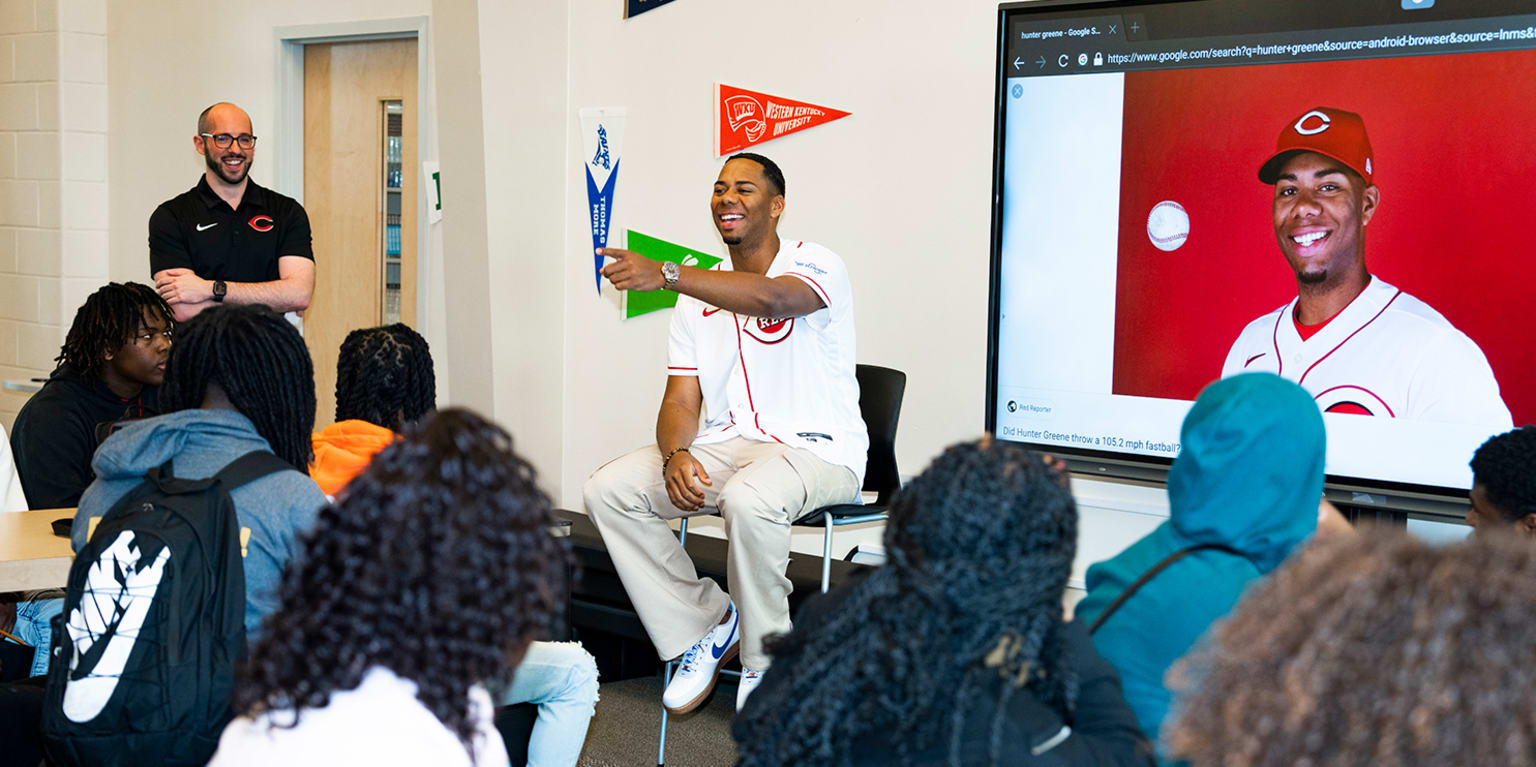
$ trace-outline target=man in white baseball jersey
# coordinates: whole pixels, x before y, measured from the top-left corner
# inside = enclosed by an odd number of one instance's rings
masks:
[[[1380,190],[1373,182],[1373,155],[1361,116],[1325,106],[1309,110],[1283,129],[1275,152],[1258,170],[1261,182],[1274,185],[1273,224],[1280,249],[1297,278],[1298,298],[1248,324],[1231,348],[1222,371],[1223,377],[1247,371],[1269,371],[1295,381],[1311,393],[1324,412],[1468,423],[1508,430],[1512,421],[1491,368],[1480,348],[1429,305],[1370,274],[1364,261],[1365,229],[1380,203]]]
[[[707,270],[654,261],[629,251],[604,247],[597,253],[617,259],[601,271],[620,290],[670,289],[680,293],[670,327],[667,385],[657,420],[656,442],[600,467],[584,486],[584,503],[661,658],[683,660],[662,698],[668,710],[680,713],[699,707],[712,689],[721,664],[739,652],[744,672],[736,698],[739,709],[769,663],[763,638],[790,630],[788,565],[791,521],[824,506],[857,501],[869,442],[859,407],[852,294],[844,264],[835,253],[812,243],[779,239],[776,228],[785,205],[783,174],[770,159],[745,152],[729,158],[714,185],[710,210],[731,258]],[[729,541],[727,572],[730,597],[712,579],[700,578],[666,520],[713,510],[722,516]]]

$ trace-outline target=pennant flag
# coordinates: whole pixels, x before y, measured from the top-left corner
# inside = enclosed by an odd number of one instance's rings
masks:
[[[717,112],[716,155],[723,156],[789,134],[848,116],[848,112],[788,99],[717,83],[715,103]]]
[[[720,262],[722,258],[697,251],[631,230],[627,230],[627,248],[653,260],[674,262],[683,265],[709,269]],[[661,288],[655,291],[623,291],[622,316],[626,319],[676,306],[678,293]]]
[[[673,0],[626,0],[625,18],[630,18],[645,12],[649,11],[666,4]]]
[[[580,110],[584,152],[584,167],[589,206],[589,215],[593,251],[607,246],[613,206],[617,171],[619,163],[626,112],[625,108],[585,108]],[[593,252],[596,287],[600,296],[602,280],[600,273],[604,259]]]

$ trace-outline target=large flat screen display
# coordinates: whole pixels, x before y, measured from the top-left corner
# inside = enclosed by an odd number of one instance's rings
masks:
[[[1295,380],[1315,397],[1328,430],[1327,473],[1334,488],[1447,498],[1466,493],[1471,454],[1487,437],[1536,419],[1536,343],[1531,334],[1536,287],[1536,8],[1528,3],[1455,0],[1193,0],[1163,3],[1019,3],[1000,8],[988,424],[1000,437],[1128,467],[1164,466],[1178,454],[1180,421],[1203,387],[1217,378],[1257,369]]]

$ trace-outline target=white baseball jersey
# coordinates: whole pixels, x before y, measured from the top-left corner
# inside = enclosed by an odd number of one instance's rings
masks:
[[[1374,276],[1364,291],[1325,326],[1303,341],[1292,319],[1297,299],[1247,325],[1229,351],[1221,376],[1257,371],[1276,373],[1301,385],[1316,398],[1321,411],[1485,425],[1499,431],[1511,428],[1512,419],[1487,360],[1477,345],[1429,305]]]
[[[670,327],[668,373],[675,376],[698,376],[703,399],[704,423],[694,444],[710,444],[737,436],[760,441],[773,441],[808,450],[829,463],[849,467],[862,485],[869,439],[859,406],[859,388],[855,374],[856,348],[852,294],[844,263],[832,251],[812,243],[785,240],[765,275],[769,278],[789,275],[805,282],[820,296],[826,306],[804,317],[776,319],[743,316],[721,310],[689,296],[680,294]],[[728,272],[732,266],[728,257],[713,269]]]

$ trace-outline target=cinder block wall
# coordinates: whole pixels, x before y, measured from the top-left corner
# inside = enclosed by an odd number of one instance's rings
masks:
[[[23,380],[48,374],[76,307],[107,279],[107,142],[108,122],[106,0],[0,0],[0,380]],[[0,423],[9,427],[26,396],[0,390]]]

